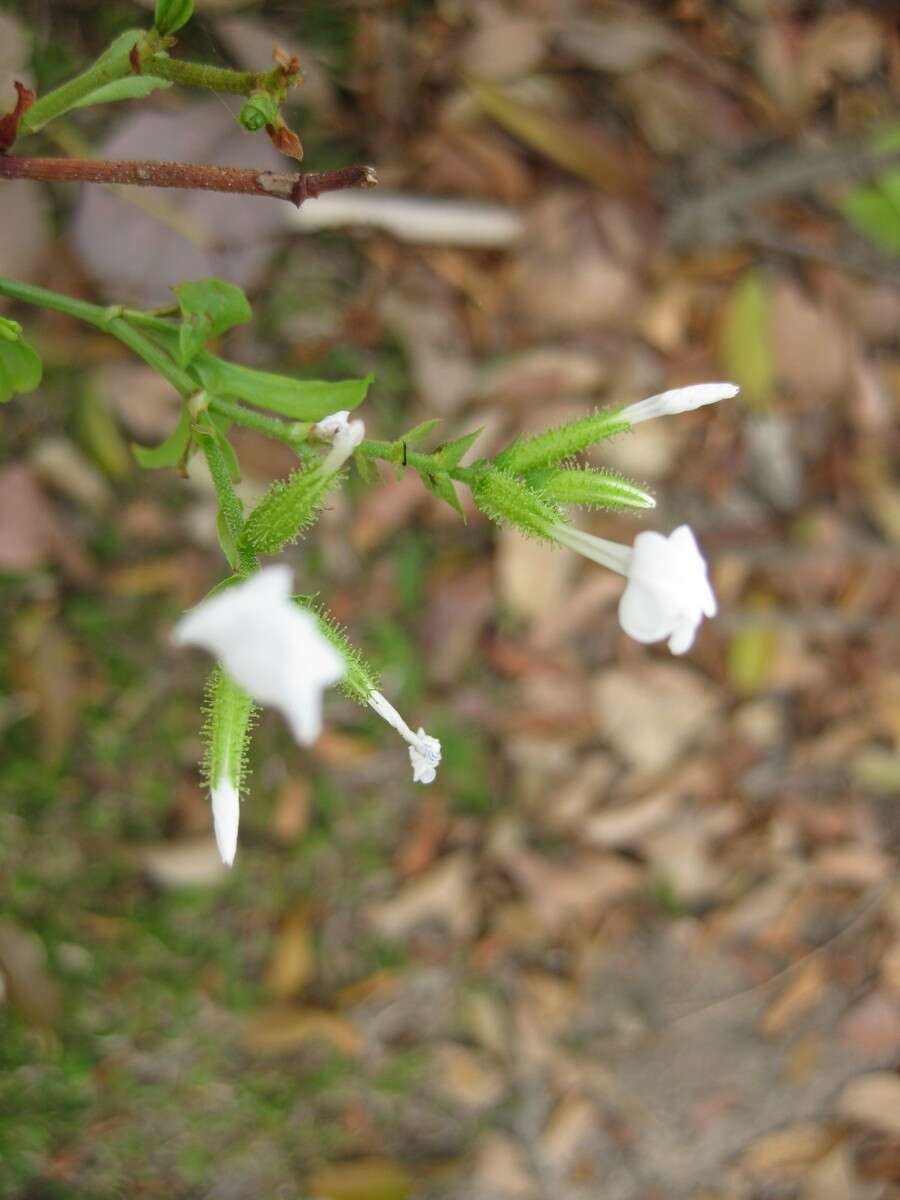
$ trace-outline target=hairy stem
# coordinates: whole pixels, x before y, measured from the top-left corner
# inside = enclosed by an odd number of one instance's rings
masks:
[[[247,95],[256,90],[265,90],[279,79],[279,73],[277,68],[269,72],[242,71],[172,58],[164,53],[158,53],[141,60],[141,73],[165,79],[179,85],[207,89],[222,93]]]
[[[0,155],[0,178],[29,179],[53,182],[80,182],[213,191],[222,193],[264,196],[290,201],[298,207],[307,199],[317,197],[325,192],[355,187],[373,187],[378,181],[374,167],[355,165],[322,172],[291,173],[283,174],[244,168],[149,160],[116,160]]]

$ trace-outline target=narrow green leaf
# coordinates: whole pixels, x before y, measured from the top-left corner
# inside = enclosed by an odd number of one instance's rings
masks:
[[[183,405],[178,423],[172,434],[156,447],[144,447],[135,443],[131,444],[132,453],[140,466],[149,469],[156,469],[176,466],[183,458],[189,446],[191,435],[191,419],[187,407]]]
[[[86,107],[142,98],[157,90],[166,89],[172,86],[171,81],[148,75],[131,75],[113,81],[98,88],[82,97],[72,105],[72,108]]]
[[[441,418],[433,418],[420,423],[397,439],[398,442],[404,443],[409,447],[413,447],[419,444],[427,438],[430,434],[441,422]]]
[[[462,458],[482,433],[482,426],[478,429],[449,442],[443,444],[434,451],[432,457],[440,467],[448,470],[457,466]]]
[[[205,350],[199,352],[190,364],[190,369],[211,394],[231,396],[265,409],[302,421],[317,421],[333,412],[354,409],[364,400],[373,377],[335,382],[296,379],[289,376],[266,372],[227,362]]]
[[[154,25],[157,31],[164,37],[175,32],[186,24],[193,15],[194,7],[194,0],[157,0],[154,18]]]
[[[737,282],[726,303],[720,338],[720,359],[729,379],[733,379],[740,387],[744,400],[752,407],[763,409],[770,405],[775,385],[775,367],[772,334],[772,322],[770,290],[765,275],[751,269]]]

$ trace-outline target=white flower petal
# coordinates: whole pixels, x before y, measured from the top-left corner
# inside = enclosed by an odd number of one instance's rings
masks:
[[[315,617],[296,606],[291,598],[292,578],[289,568],[279,565],[265,568],[198,605],[179,622],[173,634],[177,643],[198,645],[217,657],[227,674],[258,703],[275,707],[284,714],[298,742],[313,742],[320,732],[322,691],[342,677],[345,669],[344,659],[321,632]]]
[[[409,747],[409,754],[412,767],[414,782],[429,784],[433,782],[436,777],[437,768],[441,760],[441,745],[439,740],[427,734],[424,729],[420,727],[416,736],[416,742]]]
[[[211,788],[211,801],[216,843],[223,863],[230,867],[234,861],[237,845],[240,810],[240,800],[238,792],[229,778],[224,777]]]
[[[661,416],[674,415],[734,397],[739,393],[739,386],[729,382],[713,382],[668,390],[627,407],[620,414],[622,419],[629,421],[632,425]]]

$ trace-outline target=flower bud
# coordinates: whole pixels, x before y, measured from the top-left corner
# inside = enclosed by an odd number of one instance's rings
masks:
[[[252,94],[244,104],[238,115],[238,122],[245,131],[255,132],[276,122],[278,118],[278,106],[268,93],[260,91]]]

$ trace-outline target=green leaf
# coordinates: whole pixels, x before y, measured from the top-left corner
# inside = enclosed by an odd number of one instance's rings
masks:
[[[156,469],[176,466],[183,458],[188,448],[191,437],[191,419],[187,406],[183,406],[176,429],[162,443],[155,447],[145,447],[135,443],[131,444],[132,453],[140,466],[147,469]]]
[[[317,421],[336,411],[354,409],[364,400],[372,380],[371,374],[364,379],[333,382],[295,379],[289,376],[262,371],[227,362],[207,351],[200,351],[190,364],[190,369],[208,391],[214,395],[230,396],[294,419],[304,421]]]
[[[409,448],[419,444],[427,438],[430,434],[441,422],[441,418],[433,418],[420,423],[397,439],[400,444],[405,443]]]
[[[439,467],[449,470],[457,466],[462,458],[482,433],[482,427],[478,429],[440,446],[433,452],[432,457]]]
[[[172,87],[171,81],[148,75],[131,75],[102,86],[88,93],[73,104],[72,108],[85,107],[142,98],[156,90]]]
[[[446,472],[431,472],[423,470],[419,472],[424,486],[433,494],[445,502],[465,520],[465,515],[460,502],[454,482]]]
[[[900,254],[900,171],[893,171],[884,176],[873,186],[854,189],[841,201],[841,208],[845,217],[854,228],[890,254]]]
[[[194,0],[157,0],[154,18],[154,26],[158,33],[165,37],[175,32],[182,27],[191,19],[194,9]]]
[[[31,392],[39,386],[42,378],[42,364],[40,358],[34,349],[22,336],[22,328],[19,323],[9,319],[0,318],[0,403],[7,401],[14,394]]]
[[[542,467],[554,465],[585,450],[593,444],[630,429],[629,423],[620,419],[619,410],[598,410],[582,418],[526,439],[515,441],[496,457],[496,465],[511,471],[526,472]]]
[[[726,303],[720,338],[720,359],[729,379],[733,379],[739,386],[747,404],[758,409],[765,409],[771,402],[775,385],[775,365],[772,341],[772,319],[770,290],[765,276],[758,271],[750,270],[744,274],[734,287]]]
[[[179,284],[172,289],[176,295],[183,320],[178,333],[178,360],[182,367],[187,366],[208,341],[238,324],[246,323],[252,319],[252,309],[242,289],[236,285],[214,278]]]

